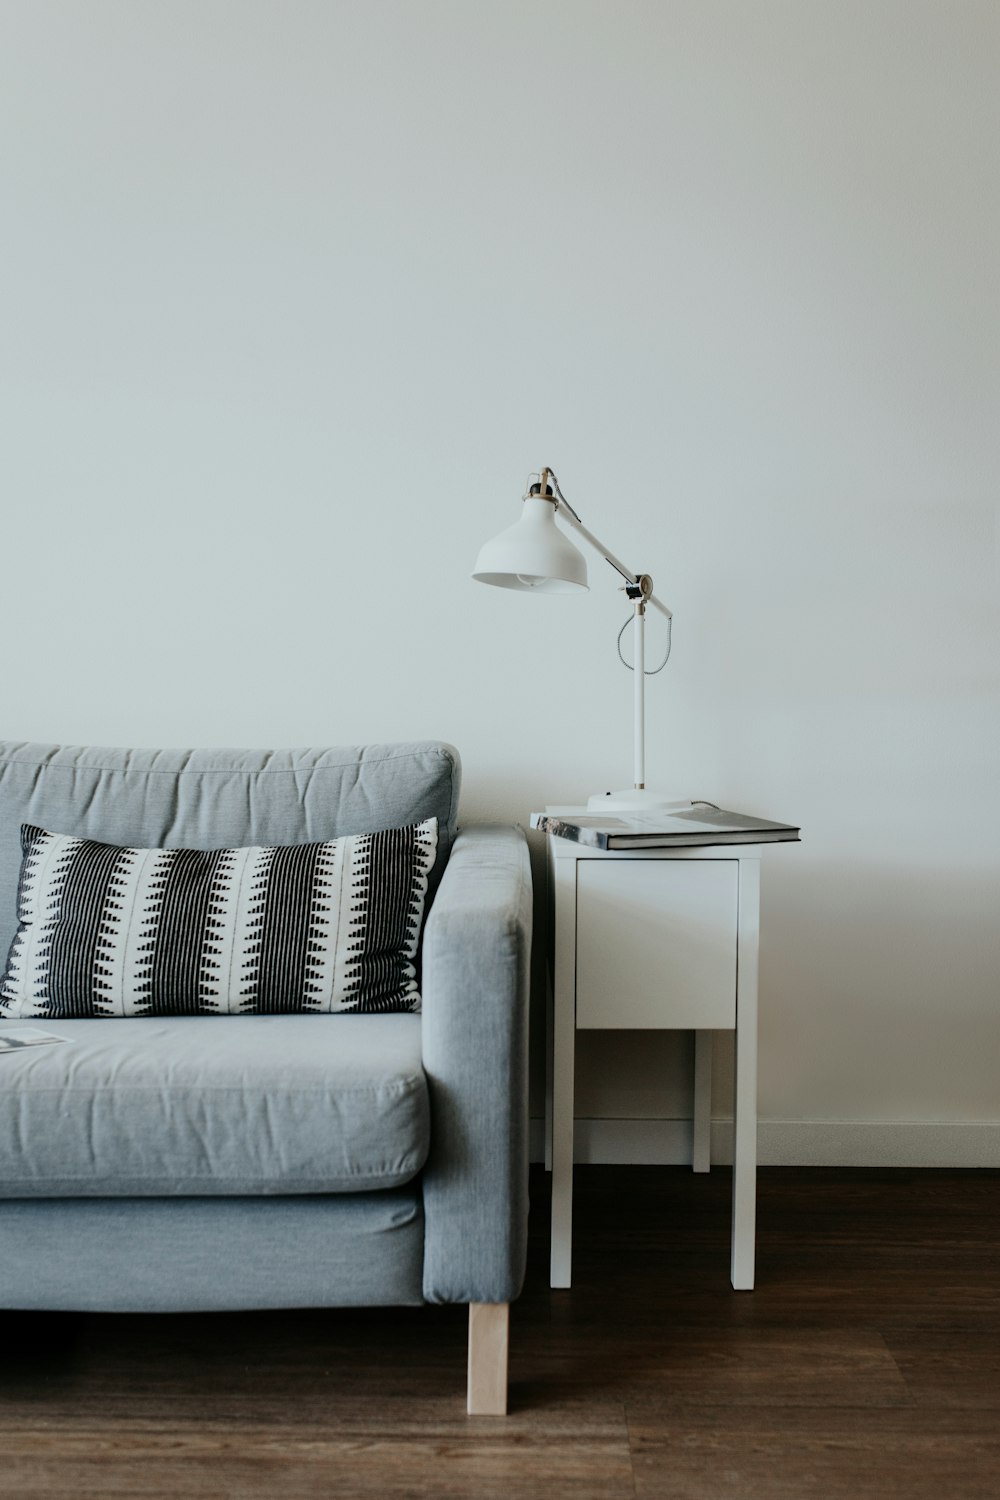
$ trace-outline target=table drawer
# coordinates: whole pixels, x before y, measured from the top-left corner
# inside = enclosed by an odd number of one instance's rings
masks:
[[[738,907],[738,860],[635,860],[609,858],[577,861],[576,1025],[583,1029],[735,1028],[736,1021],[736,979]]]

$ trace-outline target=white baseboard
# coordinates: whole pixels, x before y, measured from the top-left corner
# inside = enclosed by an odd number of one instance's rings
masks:
[[[795,1166],[947,1167],[1000,1167],[1000,1121],[974,1122],[928,1121],[884,1121],[760,1120],[758,1130],[758,1158],[760,1165]],[[691,1161],[692,1123],[690,1119],[613,1119],[577,1118],[575,1128],[574,1161],[583,1164],[685,1164]],[[722,1165],[731,1163],[731,1120],[716,1119],[712,1126],[712,1161]],[[531,1120],[531,1160],[544,1160],[544,1125],[541,1119]]]

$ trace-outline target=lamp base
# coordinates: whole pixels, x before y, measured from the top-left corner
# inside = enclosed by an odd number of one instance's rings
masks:
[[[593,794],[588,799],[587,807],[590,812],[615,812],[624,811],[634,813],[647,812],[661,814],[669,814],[690,810],[693,804],[690,798],[682,799],[670,798],[665,794],[649,788],[632,788],[624,790]]]

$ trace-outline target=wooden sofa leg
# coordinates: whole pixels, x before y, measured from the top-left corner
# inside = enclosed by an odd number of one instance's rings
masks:
[[[469,1415],[506,1416],[507,1410],[509,1324],[509,1304],[469,1303],[469,1322],[467,1408]]]

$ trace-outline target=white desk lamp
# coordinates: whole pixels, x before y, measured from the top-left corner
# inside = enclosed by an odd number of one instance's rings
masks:
[[[587,803],[591,810],[661,811],[691,807],[690,800],[671,801],[645,786],[645,679],[648,674],[645,667],[645,612],[650,605],[672,622],[672,612],[654,595],[652,577],[630,571],[588,530],[562,494],[555,472],[543,467],[536,483],[528,483],[520,519],[481,548],[472,576],[478,581],[505,588],[543,594],[567,594],[588,590],[586,559],[556,524],[557,513],[567,526],[581,535],[625,580],[624,591],[633,603],[634,677],[634,787],[628,790],[592,795]]]

